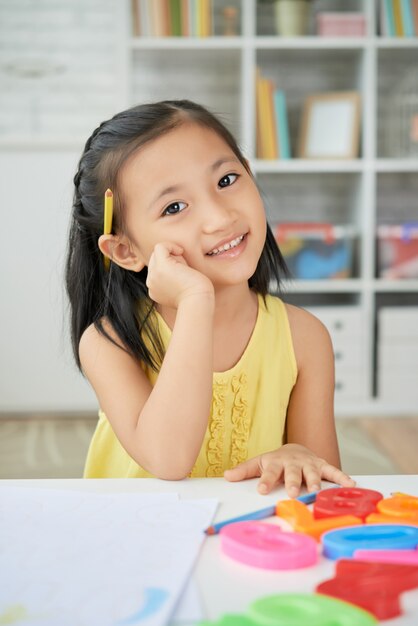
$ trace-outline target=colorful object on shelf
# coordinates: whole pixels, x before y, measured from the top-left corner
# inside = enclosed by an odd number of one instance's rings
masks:
[[[325,490],[318,494],[313,509],[313,514],[315,519],[319,519],[344,515],[353,515],[364,520],[369,514],[376,511],[376,504],[383,499],[383,494],[377,491],[354,487],[356,488],[341,488]]]
[[[255,619],[256,623],[260,625],[283,626],[298,626],[302,625],[317,626],[365,626],[376,624],[376,620],[374,616],[354,605],[322,595],[314,594],[290,593],[292,594],[278,594],[258,599],[250,605],[249,616]]]
[[[380,35],[384,37],[413,37],[418,34],[418,0],[381,0],[380,19]]]
[[[256,152],[257,158],[269,160],[282,159],[291,159],[291,151],[288,118],[286,95],[284,91],[276,88],[274,81],[263,76],[260,68],[257,68],[256,77]]]
[[[131,0],[133,32],[134,36],[145,37],[207,37],[213,35],[213,11],[212,0],[187,1],[179,0],[155,0],[151,1],[143,0]],[[237,16],[229,16],[229,20],[237,21]],[[228,35],[233,23],[228,26]]]
[[[376,563],[395,563],[409,565],[418,565],[418,549],[410,550],[374,550],[360,549],[354,551],[353,558],[362,561],[370,561]]]
[[[418,528],[413,526],[396,524],[389,525],[385,524],[367,524],[363,526],[342,528],[327,532],[322,536],[323,552],[324,556],[330,559],[336,559],[340,558],[351,557],[355,550],[364,548],[369,549],[414,549],[418,544]]]
[[[353,252],[353,230],[347,226],[337,226],[325,223],[282,223],[273,227],[274,235],[291,273],[294,278],[301,279],[315,279],[346,278],[352,276]]]
[[[370,514],[366,519],[367,523],[396,523],[416,525],[418,526],[418,498],[414,496],[410,496],[405,494],[394,494],[393,497],[384,499],[377,503],[377,512]]]
[[[366,37],[366,18],[362,13],[336,12],[319,12],[316,16],[316,32],[318,36],[329,37]]]
[[[267,569],[283,570],[304,568],[316,564],[319,557],[317,544],[312,538],[300,533],[290,532],[284,532],[276,525],[251,521],[244,521],[229,525],[221,529],[220,533],[221,541],[221,549],[228,557],[251,566]]]
[[[380,225],[377,229],[377,247],[378,269],[378,277],[386,279],[418,278],[418,222],[411,222],[398,225]]]
[[[324,533],[332,529],[350,526],[358,526],[362,524],[362,520],[352,515],[345,515],[320,519],[316,520],[310,510],[302,503],[295,500],[286,500],[278,503],[276,511],[278,516],[287,521],[292,527],[294,531],[304,533],[318,541]]]
[[[418,566],[381,563],[376,563],[342,559],[336,563],[335,577],[319,584],[316,588],[316,592],[351,602],[372,613],[380,620],[390,619],[402,614],[400,602],[400,594],[418,587]]]

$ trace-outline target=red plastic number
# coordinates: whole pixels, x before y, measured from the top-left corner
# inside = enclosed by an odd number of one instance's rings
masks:
[[[376,504],[383,499],[383,495],[377,491],[359,488],[332,488],[320,492],[317,496],[313,509],[315,519],[317,519],[347,515],[352,515],[360,518],[364,520],[369,514],[376,511]]]

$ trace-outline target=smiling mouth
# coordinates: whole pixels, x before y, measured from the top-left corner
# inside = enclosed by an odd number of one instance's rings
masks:
[[[246,234],[245,234],[232,240],[219,248],[216,248],[206,254],[209,256],[215,256],[238,246],[243,240],[246,236]]]

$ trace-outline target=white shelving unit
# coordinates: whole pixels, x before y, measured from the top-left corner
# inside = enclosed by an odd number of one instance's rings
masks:
[[[101,72],[102,95],[92,113],[97,123],[114,112],[138,102],[160,99],[188,98],[197,100],[219,114],[238,138],[265,197],[268,217],[274,221],[320,221],[354,226],[356,234],[354,278],[336,280],[294,281],[285,286],[285,299],[316,311],[329,327],[344,367],[337,362],[336,413],[341,417],[366,414],[397,415],[417,412],[417,404],[403,395],[392,402],[378,397],[376,379],[379,310],[383,307],[418,305],[418,280],[382,280],[377,277],[376,252],[376,228],[379,223],[418,220],[418,158],[406,158],[397,153],[388,124],[388,109],[401,81],[418,67],[418,38],[402,39],[379,37],[378,0],[312,0],[312,16],[318,10],[361,11],[367,20],[367,36],[352,38],[322,38],[314,35],[313,18],[308,36],[291,38],[275,36],[271,3],[249,0],[212,0],[217,25],[221,9],[232,4],[239,9],[239,35],[235,37],[212,36],[207,38],[157,37],[133,37],[131,0],[75,0],[61,3],[81,12],[85,17],[72,28],[90,32],[93,13],[99,11],[101,18],[96,24],[94,41],[81,52],[90,75],[94,75],[94,61]],[[325,91],[360,91],[362,104],[360,158],[347,161],[313,161],[294,158],[287,161],[262,161],[255,158],[255,69],[257,65],[286,92],[292,149],[296,147],[304,99],[310,94]],[[73,131],[57,138],[55,132],[49,132],[48,122],[31,127],[29,117],[48,101],[48,87],[58,85],[50,76],[29,114],[26,109],[26,130],[11,116],[9,125],[0,126],[0,149],[61,149],[78,151],[93,127],[88,112],[81,108]],[[9,95],[0,98],[0,113],[9,107],[11,115],[13,97],[24,79],[9,75],[2,64]],[[43,11],[56,10],[55,0],[42,0]],[[67,55],[68,67],[79,67],[75,48],[73,60]],[[87,90],[92,103],[97,94],[93,83]],[[334,326],[346,328],[342,335],[337,335]],[[105,49],[105,63],[97,51]],[[32,45],[41,46],[39,36]]]

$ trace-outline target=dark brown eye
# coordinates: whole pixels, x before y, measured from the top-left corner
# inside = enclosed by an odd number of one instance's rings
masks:
[[[179,213],[185,209],[187,205],[183,202],[174,202],[167,206],[164,210],[162,214],[163,215],[174,215],[178,213]]]
[[[218,184],[221,188],[227,187],[231,185],[238,179],[238,175],[236,174],[228,174],[221,178]]]

